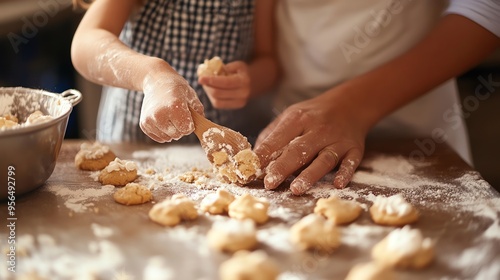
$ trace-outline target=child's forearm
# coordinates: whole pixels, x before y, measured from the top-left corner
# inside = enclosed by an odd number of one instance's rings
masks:
[[[149,74],[168,71],[174,71],[167,63],[162,60],[140,54],[130,49],[120,41],[112,34],[104,30],[93,30],[88,32],[76,35],[74,41],[72,48],[72,60],[75,67],[82,76],[91,81],[103,85],[107,85],[135,90],[142,90],[144,81]]]
[[[95,1],[84,16],[75,33],[71,49],[71,56],[73,64],[79,73],[87,79],[99,84],[120,87],[135,90],[142,90],[144,81],[152,75],[164,74],[174,70],[165,61],[137,53],[121,42],[118,37],[126,21],[140,2],[136,0],[109,0],[105,1]]]
[[[425,39],[413,48],[401,56],[372,71],[346,82],[334,90],[330,90],[327,95],[356,112],[361,121],[365,123],[368,129],[390,113],[420,96],[447,80],[463,72],[477,64],[500,45],[500,39],[479,25],[462,16],[454,15],[449,15],[444,17]]]

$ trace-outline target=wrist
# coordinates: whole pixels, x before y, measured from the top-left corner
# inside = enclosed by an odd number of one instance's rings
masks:
[[[352,79],[351,81],[343,83],[329,90],[322,95],[327,99],[322,102],[332,105],[332,111],[341,112],[341,115],[347,119],[361,131],[367,133],[379,120],[383,118],[383,114],[377,101],[371,98],[372,91],[361,83],[352,82]]]
[[[151,92],[151,88],[162,82],[167,82],[173,78],[174,76],[178,76],[178,74],[167,62],[162,59],[154,57],[149,57],[146,63],[143,64],[144,74],[139,82],[139,87],[145,93]]]

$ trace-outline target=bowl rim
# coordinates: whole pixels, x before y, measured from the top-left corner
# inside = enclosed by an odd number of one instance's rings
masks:
[[[47,91],[48,90],[20,87],[0,87],[0,94],[4,91],[22,92],[22,94],[28,93],[33,93],[42,94],[53,98],[60,99],[58,100],[67,104],[64,105],[69,105],[67,111],[63,112],[60,116],[55,117],[51,120],[45,122],[33,124],[17,128],[11,129],[0,130],[0,138],[5,136],[9,136],[21,134],[28,132],[38,131],[54,125],[69,117],[69,116],[72,111],[73,107],[81,101],[82,97],[81,93],[77,90],[73,89],[69,89],[59,94]]]

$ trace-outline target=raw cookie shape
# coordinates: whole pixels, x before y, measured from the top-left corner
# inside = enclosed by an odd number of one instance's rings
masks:
[[[260,161],[257,155],[250,149],[243,149],[232,157],[223,150],[212,152],[214,171],[223,182],[241,185],[245,185],[257,178],[262,172],[260,166]]]
[[[356,201],[344,200],[335,195],[333,195],[328,198],[321,198],[318,200],[314,209],[314,213],[321,215],[332,221],[333,223],[337,225],[350,223],[351,222],[358,218],[362,211],[361,206]]]
[[[269,203],[267,199],[263,198],[257,198],[247,193],[237,198],[229,205],[228,210],[228,215],[232,218],[243,220],[244,219],[251,219],[258,224],[264,223],[269,219],[268,213]]]
[[[212,227],[207,234],[207,238],[209,246],[220,251],[235,252],[241,250],[252,250],[257,244],[257,233],[256,226],[253,220],[247,219],[241,220],[230,219],[226,221],[218,221],[213,224]]]
[[[420,269],[430,264],[434,257],[434,242],[429,238],[424,238],[420,230],[416,229],[411,229],[409,225],[402,228],[398,228],[389,233],[386,237],[372,248],[371,254],[374,260],[384,265],[400,268],[411,268]]]
[[[219,214],[223,214],[228,212],[229,205],[236,199],[231,193],[226,190],[222,189],[218,189],[216,193],[209,194],[201,201],[200,205],[200,209],[205,212],[216,215]]]
[[[280,273],[280,270],[276,263],[270,258],[267,255],[264,251],[258,251],[250,252],[242,250],[235,253],[232,258],[222,263],[219,269],[219,275],[221,280],[273,280],[277,279]]]
[[[227,73],[225,69],[225,66],[221,58],[217,56],[216,56],[209,60],[207,59],[206,58],[203,64],[198,65],[197,72],[198,77],[205,76],[223,76],[227,75]]]
[[[171,199],[167,199],[155,205],[151,209],[148,214],[150,219],[155,222],[165,226],[174,226],[180,223],[181,220],[193,220],[198,217],[198,213],[194,202],[185,196],[181,194],[176,194],[171,197]]]
[[[406,202],[401,194],[397,194],[389,197],[377,196],[373,204],[369,210],[371,216],[374,222],[381,225],[396,226],[402,226],[413,223],[417,221],[419,217],[419,213],[410,203]]]
[[[146,187],[142,185],[135,183],[128,183],[125,187],[118,189],[113,195],[114,200],[118,203],[126,205],[133,205],[142,204],[152,200],[152,196],[153,198],[151,191]]]
[[[116,158],[115,154],[110,150],[109,146],[103,145],[98,142],[91,143],[82,143],[78,152],[75,157],[75,163],[76,167],[82,170],[95,171],[104,169],[108,164]]]
[[[137,165],[132,161],[126,160],[122,160],[116,157],[115,160],[110,162],[100,173],[98,178],[100,182],[104,185],[124,186],[129,183],[134,181],[137,177]]]
[[[396,279],[394,272],[391,267],[385,266],[379,263],[375,262],[369,262],[365,263],[361,263],[353,266],[350,270],[345,280],[392,280]]]
[[[316,249],[323,252],[331,252],[339,246],[341,241],[340,238],[340,232],[333,222],[319,215],[313,214],[309,214],[301,219],[290,228],[290,241],[302,250],[312,249]]]

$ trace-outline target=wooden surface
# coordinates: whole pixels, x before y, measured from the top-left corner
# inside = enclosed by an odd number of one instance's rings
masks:
[[[237,194],[248,192],[271,200],[270,221],[258,227],[259,249],[264,250],[278,263],[283,272],[279,279],[344,279],[353,264],[369,261],[371,248],[394,228],[374,225],[366,210],[371,204],[374,196],[401,193],[421,212],[421,218],[414,226],[436,242],[436,259],[428,268],[418,271],[409,270],[397,271],[398,279],[499,279],[500,273],[500,237],[499,233],[500,195],[484,181],[447,146],[438,144],[433,154],[418,159],[418,150],[413,141],[397,140],[369,143],[364,162],[359,169],[356,179],[344,190],[335,192],[342,197],[355,199],[364,205],[365,210],[360,218],[350,225],[342,228],[343,244],[329,256],[315,251],[301,252],[287,242],[287,229],[301,217],[312,212],[316,198],[328,196],[333,176],[327,176],[308,194],[298,197],[292,195],[285,184],[275,191],[265,191],[259,181],[247,187],[229,186],[229,190]],[[214,251],[206,245],[205,235],[213,222],[227,217],[202,215],[195,221],[181,224],[175,228],[164,227],[150,221],[147,215],[152,203],[135,206],[126,206],[115,203],[109,190],[102,195],[102,185],[93,179],[95,173],[78,170],[72,163],[82,141],[65,141],[54,172],[45,185],[35,191],[16,198],[16,234],[17,246],[16,273],[0,272],[0,279],[14,279],[31,271],[36,271],[47,279],[74,279],[91,271],[97,279],[142,279],[155,269],[164,271],[154,279],[217,279],[219,265],[231,255]],[[176,169],[188,171],[193,167],[210,166],[202,160],[203,153],[200,147],[187,147],[176,150],[175,146],[139,146],[122,144],[110,146],[121,159],[133,159],[144,167],[149,165],[158,172],[172,173],[168,180],[154,182],[154,201],[158,202],[175,193],[182,192],[198,202],[207,194],[215,191],[216,187],[209,187],[179,182],[174,184]],[[379,172],[388,168],[376,164],[391,162],[392,158],[403,163],[413,162],[418,168],[408,170],[411,174]],[[5,250],[8,233],[3,228],[0,234],[2,249]],[[169,157],[183,157],[182,162],[168,167]],[[144,169],[140,172],[143,182],[148,183]],[[1,211],[2,220],[6,221],[6,211]],[[1,209],[7,209],[7,202],[1,202]],[[389,186],[381,186],[380,182],[387,182]],[[6,253],[0,259],[5,264]],[[161,162],[155,157],[165,157]],[[107,234],[102,232],[103,228],[109,230]],[[365,182],[372,177],[373,183]],[[26,242],[32,238],[35,243]],[[161,265],[153,266],[158,261]]]

